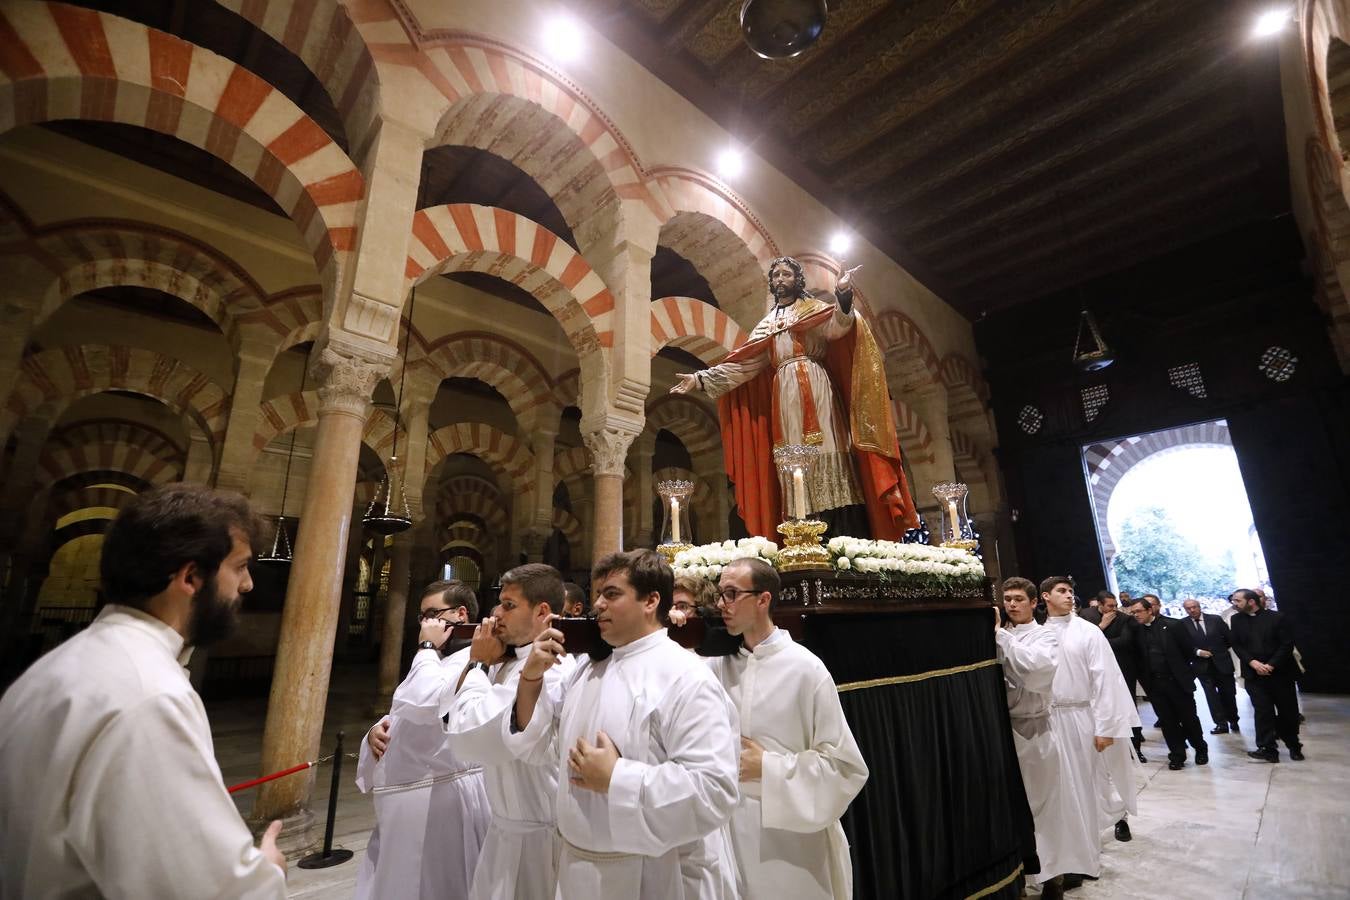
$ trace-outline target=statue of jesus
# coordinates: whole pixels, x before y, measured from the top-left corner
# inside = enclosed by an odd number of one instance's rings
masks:
[[[808,292],[801,263],[789,256],[772,260],[767,277],[774,306],[752,331],[748,341],[711,368],[680,376],[671,393],[680,394],[698,390],[718,400],[726,470],[734,483],[737,507],[750,533],[775,539],[788,487],[772,461],[773,448],[789,444],[817,445],[819,452],[808,479],[808,511],[829,525],[828,534],[900,540],[906,530],[919,521],[903,470],[881,354],[866,322],[853,311],[852,269],[839,278],[834,292]]]

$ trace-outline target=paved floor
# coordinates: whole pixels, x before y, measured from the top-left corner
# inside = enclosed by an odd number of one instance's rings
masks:
[[[1160,730],[1146,729],[1145,751],[1151,761],[1140,772],[1139,815],[1132,819],[1133,842],[1122,844],[1103,834],[1103,875],[1068,895],[1083,900],[1106,898],[1317,898],[1350,898],[1350,697],[1303,697],[1306,763],[1284,760],[1276,765],[1250,762],[1244,753],[1251,748],[1251,710],[1245,694],[1238,692],[1244,735],[1210,736],[1211,765],[1169,772]],[[327,870],[302,870],[292,865],[289,880],[292,898],[343,898],[352,896],[357,866],[374,822],[370,799],[355,790],[350,760],[341,777],[335,843],[357,851],[355,860]],[[259,769],[259,738],[266,704],[260,701],[212,704],[209,709],[225,782],[230,785],[255,776]],[[374,718],[368,713],[375,671],[363,668],[339,672],[331,695],[323,745],[327,754],[337,728],[346,728],[351,751]],[[331,770],[318,769],[312,809],[325,811]],[[1211,725],[1202,698],[1196,697],[1206,731]],[[235,796],[246,814],[253,791]],[[1154,720],[1146,703],[1140,713],[1146,724]]]

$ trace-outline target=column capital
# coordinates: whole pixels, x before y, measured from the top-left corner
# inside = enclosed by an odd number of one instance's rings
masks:
[[[321,348],[311,362],[311,370],[318,384],[317,392],[320,400],[319,411],[343,411],[364,419],[368,416],[372,396],[376,385],[388,370],[388,361],[375,359],[356,352],[330,344]]]
[[[583,432],[582,436],[583,442],[592,455],[592,470],[595,475],[623,475],[625,462],[629,448],[640,432],[621,424],[607,422],[599,428]]]

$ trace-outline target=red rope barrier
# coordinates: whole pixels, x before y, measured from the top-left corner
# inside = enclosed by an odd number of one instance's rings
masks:
[[[317,761],[313,762],[305,762],[284,770],[267,775],[229,787],[227,790],[230,794],[296,773],[317,765]]]

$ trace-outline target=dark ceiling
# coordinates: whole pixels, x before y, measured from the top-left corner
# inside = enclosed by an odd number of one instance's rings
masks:
[[[622,47],[846,219],[969,318],[1053,294],[1219,235],[1290,211],[1276,42],[1253,42],[1247,35],[1262,0],[834,0],[822,42],[794,61],[762,61],[743,44],[737,23],[740,0],[575,0],[578,10]],[[343,128],[330,100],[300,61],[232,11],[187,0],[82,0],[81,4],[145,22],[249,65],[297,102],[345,147]],[[469,201],[502,206],[545,224],[570,243],[576,241],[550,198],[512,164],[483,151],[449,146],[426,153],[418,206]],[[275,207],[239,175],[170,138],[119,126],[63,122],[56,129],[276,212]],[[652,265],[653,297],[679,295],[715,299],[689,261],[662,247]],[[542,311],[532,298],[508,297]]]
[[[967,317],[1034,298],[1175,249],[1197,239],[1288,212],[1289,205],[1276,41],[1254,42],[1247,36],[1264,0],[835,0],[821,42],[793,61],[766,61],[755,56],[740,39],[737,0],[589,0],[584,7],[589,22],[843,216]]]

